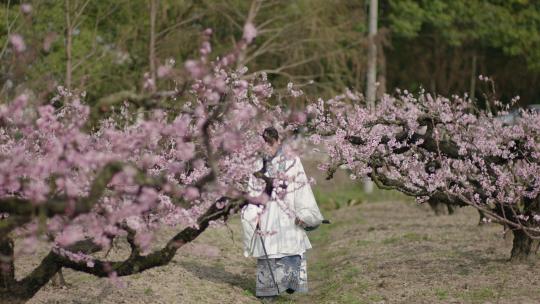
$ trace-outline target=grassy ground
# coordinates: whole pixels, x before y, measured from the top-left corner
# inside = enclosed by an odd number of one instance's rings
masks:
[[[314,301],[321,303],[540,303],[540,295],[537,266],[531,264],[512,264],[507,261],[511,244],[511,235],[506,239],[502,239],[500,226],[476,226],[477,214],[472,210],[462,209],[452,216],[433,216],[429,209],[404,202],[377,202],[342,208],[330,214],[337,220],[333,225],[325,227],[312,236],[317,249],[311,257],[310,273],[314,289],[308,297],[283,299],[283,303],[308,303]]]
[[[514,264],[507,261],[511,245],[511,234],[503,240],[501,227],[496,225],[477,226],[477,213],[470,209],[461,209],[451,216],[436,216],[425,206],[420,206],[398,194],[378,191],[368,196],[359,191],[359,186],[346,181],[346,177],[338,176],[333,182],[319,182],[315,190],[324,214],[333,223],[309,233],[314,248],[308,256],[308,274],[311,291],[306,295],[289,295],[280,297],[277,303],[540,303],[539,272],[535,264]],[[108,279],[97,279],[91,276],[67,270],[65,276],[70,285],[66,289],[47,285],[29,303],[259,303],[254,296],[255,261],[242,257],[240,221],[236,217],[228,226],[209,230],[193,244],[180,250],[171,264],[123,279],[127,287],[119,289],[111,285]],[[31,257],[30,262],[21,260],[18,269],[23,273],[31,269]],[[125,249],[112,252],[119,259],[126,253]],[[165,231],[161,237],[164,241],[168,235]]]

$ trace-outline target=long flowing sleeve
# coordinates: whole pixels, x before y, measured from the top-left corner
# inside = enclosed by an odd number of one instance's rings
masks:
[[[294,199],[294,204],[297,217],[309,227],[317,227],[322,223],[323,217],[319,209],[314,196],[303,167],[299,158],[296,157],[294,166],[295,168],[294,173],[296,174],[295,183],[296,187]]]
[[[261,207],[249,204],[243,208],[241,215],[241,220],[243,231],[244,256],[248,257],[252,255],[255,246],[256,238],[255,231],[258,219],[258,216],[261,211]]]
[[[251,256],[255,245],[254,242],[256,241],[255,232],[256,226],[258,222],[260,213],[264,210],[260,206],[249,204],[244,206],[241,212],[241,220],[243,232],[244,256]],[[264,188],[260,181],[256,177],[252,175],[248,182],[248,191],[250,196],[255,197],[261,194]]]

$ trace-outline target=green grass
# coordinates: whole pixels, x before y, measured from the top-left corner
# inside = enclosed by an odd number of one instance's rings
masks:
[[[285,298],[282,296],[281,296],[277,298],[275,303],[284,304],[293,304],[296,303],[292,300],[287,298]]]
[[[311,241],[323,243],[324,242],[329,239],[329,234],[331,227],[337,223],[333,223],[329,225],[324,224],[320,226],[319,227],[319,228],[312,232],[308,232],[308,236]]]
[[[250,297],[255,297],[255,294],[249,289],[245,289],[244,291],[243,289],[243,294]]]
[[[353,266],[347,267],[334,263],[336,257],[342,257],[351,256],[351,248],[368,247],[380,242],[384,244],[391,244],[401,242],[417,242],[429,240],[429,235],[410,231],[379,241],[361,239],[353,241],[354,247],[341,247],[319,248],[323,252],[311,265],[311,273],[316,277],[324,277],[329,284],[324,284],[316,294],[321,303],[376,303],[386,300],[381,294],[375,293],[372,284],[365,280],[363,272],[369,272],[369,268],[377,267],[375,265]],[[343,185],[333,193],[322,193],[315,190],[318,202],[321,207],[332,208],[335,204],[340,208],[356,208],[347,206],[347,201],[351,199],[360,200],[365,203],[375,203],[386,200],[390,196],[396,196],[396,194],[389,191],[375,190],[373,194],[367,195],[361,191],[361,186]],[[330,225],[323,225],[309,236],[312,241],[321,244],[331,244],[336,232],[344,229],[336,229],[360,224],[366,220],[359,217],[351,217],[346,219],[336,220]],[[449,296],[441,293],[440,297]],[[398,194],[397,196],[403,198]]]
[[[319,205],[324,209],[338,209],[347,206],[350,201],[355,200],[357,204],[368,202],[395,201],[413,201],[415,200],[397,191],[382,190],[375,188],[372,193],[366,193],[364,192],[360,183],[354,183],[345,183],[337,185],[330,190],[323,187],[314,186],[313,189],[314,194]]]
[[[365,200],[365,196],[361,189],[361,185],[349,184],[345,185],[336,186],[331,192],[326,189],[322,189],[315,186],[313,189],[316,199],[321,208],[328,209],[338,209],[342,207],[346,206],[348,201],[353,199],[362,202]]]
[[[457,272],[458,274],[463,276],[467,276],[471,274],[471,270],[465,267],[459,267],[457,270]]]
[[[351,256],[353,248],[367,248],[375,244],[380,243],[387,245],[427,241],[431,239],[428,234],[414,231],[404,231],[382,240],[373,240],[357,239],[352,242],[353,247],[335,247],[319,248],[323,253],[311,265],[311,274],[318,279],[323,278],[327,282],[331,283],[323,285],[317,293],[318,300],[322,303],[375,303],[387,300],[374,288],[374,285],[365,279],[365,273],[378,266],[367,263],[361,267],[352,265],[344,266],[341,259],[334,258]],[[397,192],[375,189],[373,193],[367,194],[362,191],[361,185],[357,184],[335,185],[334,191],[323,192],[316,188],[314,190],[318,204],[330,214],[335,212],[327,210],[350,208],[351,212],[359,209],[355,206],[349,207],[348,201],[353,200],[359,201],[363,204],[374,204],[390,200],[411,201],[413,200]],[[346,228],[356,226],[367,222],[359,212],[358,216],[342,218],[334,220],[331,225],[324,225],[309,235],[310,239],[315,243],[322,244],[332,244],[336,233],[343,231],[354,231]],[[440,299],[446,300],[449,296],[447,291],[439,290],[436,296]],[[429,295],[433,296],[432,290]]]
[[[397,243],[402,239],[399,237],[389,237],[391,238],[387,238],[383,239],[382,243],[386,245],[388,245]]]
[[[356,295],[347,292],[342,294],[339,299],[339,303],[354,304],[362,304],[364,303],[360,301]]]
[[[371,287],[370,283],[363,279],[362,271],[364,270],[354,266],[346,267],[336,263],[335,257],[351,256],[350,247],[330,248],[319,248],[323,252],[320,257],[311,264],[311,273],[316,279],[323,278],[329,283],[322,286],[317,293],[317,297],[320,303],[344,303],[357,304],[372,303],[379,297],[367,294]],[[311,238],[319,243],[326,244],[331,242],[332,235],[336,228],[349,225],[348,219],[321,227]],[[367,246],[374,243],[373,241],[359,240],[356,243],[361,246]]]
[[[429,240],[429,236],[424,234],[412,233],[407,233],[403,235],[402,238],[409,241],[425,241]]]
[[[439,288],[438,287],[435,291],[435,296],[440,300],[447,300],[449,297],[449,292],[447,290]]]
[[[149,296],[153,294],[153,292],[152,288],[148,287],[146,289],[145,287],[144,294],[148,296]]]
[[[430,240],[429,236],[425,234],[411,233],[406,233],[400,236],[393,236],[382,240],[382,244],[389,245],[398,243],[403,241],[408,242],[413,242],[426,241]]]
[[[356,244],[358,247],[363,247],[368,246],[374,243],[373,241],[367,240],[358,240],[357,239]]]
[[[359,269],[356,267],[350,267],[352,268],[348,269],[344,275],[344,281],[347,283],[354,283],[358,278],[360,274],[360,269]]]
[[[486,287],[485,288],[475,289],[468,290],[459,294],[459,297],[466,301],[468,302],[466,303],[483,303],[486,301],[490,300],[494,300],[496,297],[496,293],[493,289]]]
[[[374,295],[370,295],[368,298],[368,299],[371,303],[374,302],[379,302],[384,300],[384,298],[382,296],[375,294]]]

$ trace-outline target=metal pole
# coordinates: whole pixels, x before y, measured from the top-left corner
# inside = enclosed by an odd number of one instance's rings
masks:
[[[377,48],[375,39],[377,34],[377,22],[378,0],[370,0],[369,23],[369,34],[368,38],[369,40],[368,57],[367,78],[367,82],[366,99],[368,106],[372,109],[374,109],[376,96],[376,80],[377,58]]]
[[[267,263],[272,279],[276,287],[278,295],[280,294],[279,287],[275,278],[270,262],[265,246],[264,239],[263,241],[262,235],[259,224],[257,224],[257,229],[256,233],[258,233],[263,249]]]

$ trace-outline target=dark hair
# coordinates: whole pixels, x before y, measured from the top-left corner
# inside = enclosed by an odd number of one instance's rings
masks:
[[[277,130],[273,127],[268,127],[263,131],[262,136],[266,143],[271,144],[273,144],[279,140],[279,135]]]

